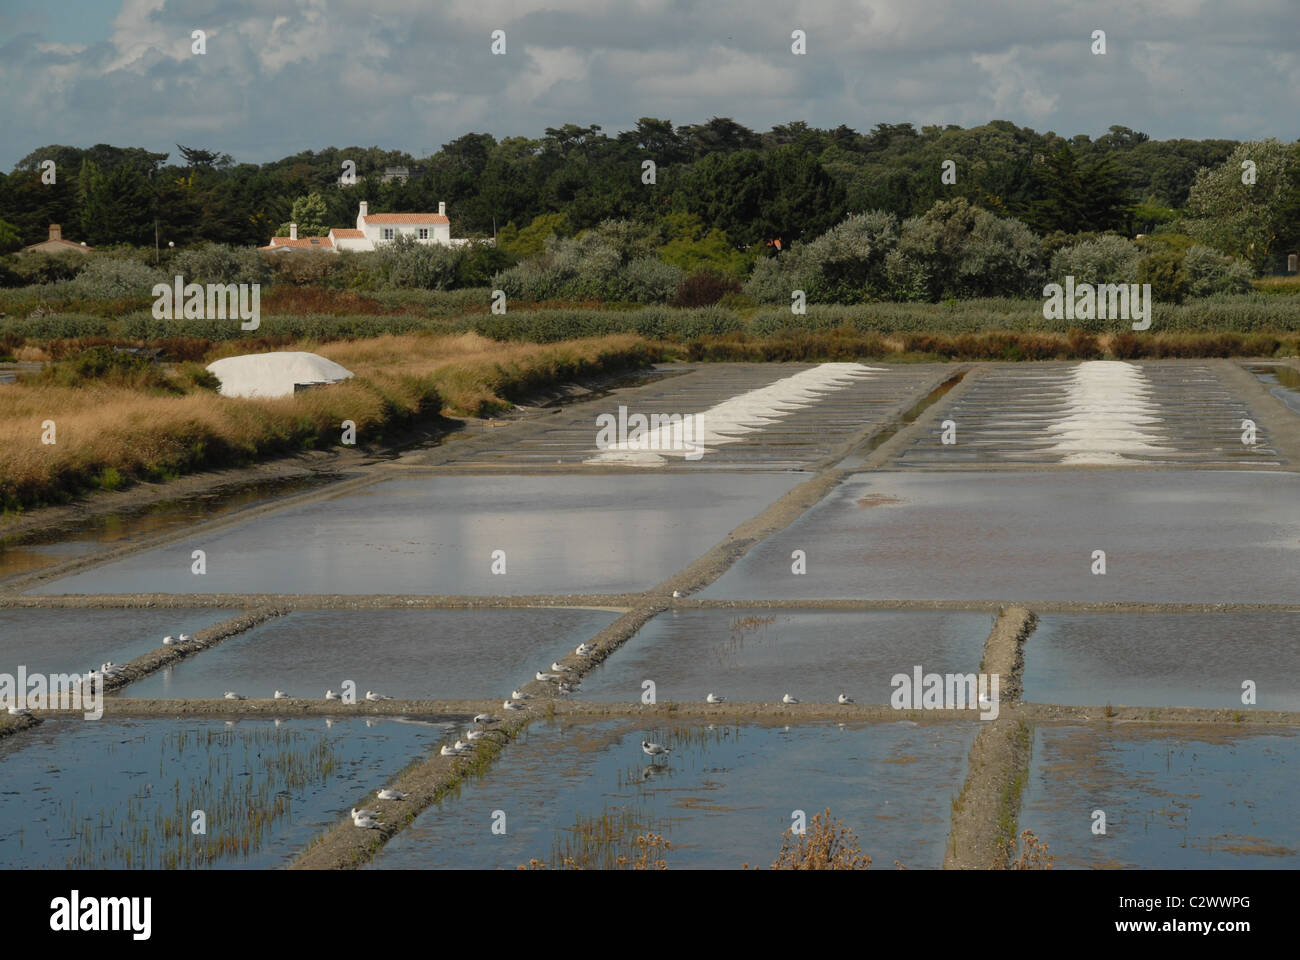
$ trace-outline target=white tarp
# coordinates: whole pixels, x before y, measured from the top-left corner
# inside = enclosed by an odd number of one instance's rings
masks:
[[[331,383],[350,378],[354,375],[343,366],[318,355],[306,352],[274,352],[225,358],[208,365],[206,369],[221,380],[220,395],[234,397],[279,397],[293,395],[295,383]]]

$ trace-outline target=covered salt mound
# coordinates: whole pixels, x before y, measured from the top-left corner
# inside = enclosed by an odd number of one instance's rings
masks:
[[[225,358],[208,365],[206,369],[221,381],[220,393],[224,396],[270,398],[289,396],[294,393],[296,384],[333,383],[353,377],[353,373],[341,365],[318,355],[306,352],[274,352]]]

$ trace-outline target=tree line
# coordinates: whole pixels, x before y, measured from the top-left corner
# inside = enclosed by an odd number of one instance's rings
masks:
[[[798,121],[758,133],[724,117],[677,127],[667,120],[643,117],[629,131],[607,136],[598,125],[565,124],[537,138],[464,134],[425,159],[377,147],[310,150],[266,164],[239,163],[219,150],[178,145],[176,155],[134,147],[53,145],[35,149],[0,179],[0,241],[11,248],[44,240],[48,223],[62,223],[65,236],[96,246],[121,244],[183,248],[205,242],[261,246],[298,212],[311,208],[315,229],[353,225],[359,200],[368,200],[372,211],[429,211],[445,200],[457,236],[498,236],[525,255],[541,244],[529,235],[571,236],[611,219],[656,223],[700,222],[731,250],[782,249],[819,236],[852,214],[879,211],[903,220],[923,214],[940,201],[964,200],[1001,217],[1018,219],[1039,235],[1116,232],[1128,236],[1156,231],[1186,215],[1197,176],[1222,165],[1242,145],[1228,139],[1155,141],[1122,125],[1095,139],[1082,134],[1068,138],[998,120],[972,129],[881,123],[865,134],[846,126],[823,130]],[[381,182],[388,167],[408,167],[412,179]],[[355,165],[356,185],[339,186],[347,160]],[[1296,243],[1293,226],[1275,241],[1279,249]],[[1287,168],[1288,189],[1298,197],[1296,170]]]

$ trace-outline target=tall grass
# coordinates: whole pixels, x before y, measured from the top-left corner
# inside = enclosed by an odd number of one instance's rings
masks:
[[[662,358],[660,349],[632,335],[543,345],[498,343],[471,333],[453,336],[406,335],[351,342],[297,345],[343,364],[357,375],[349,381],[279,399],[238,399],[219,396],[182,371],[172,373],[173,391],[167,392],[113,379],[60,382],[60,373],[40,375],[0,390],[0,502],[6,511],[63,500],[90,488],[142,480],[163,480],[194,470],[243,464],[262,457],[340,443],[342,420],[354,421],[360,443],[372,442],[422,417],[490,414],[537,388],[584,376],[642,366]],[[45,421],[54,421],[54,444],[42,443]]]

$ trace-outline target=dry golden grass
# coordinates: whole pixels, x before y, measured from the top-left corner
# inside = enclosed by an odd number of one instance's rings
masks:
[[[781,848],[771,868],[775,870],[864,870],[871,866],[871,857],[861,852],[857,835],[839,819],[832,821],[829,807],[823,813],[814,815],[803,834],[797,834],[791,829],[784,835]]]
[[[0,389],[0,502],[6,510],[63,499],[86,487],[119,485],[125,479],[161,479],[197,469],[238,464],[263,456],[340,442],[342,420],[354,420],[360,443],[422,415],[486,415],[534,389],[585,375],[635,366],[661,358],[658,349],[636,336],[624,335],[543,345],[495,342],[473,334],[446,336],[411,334],[350,342],[294,344],[293,348],[319,353],[351,369],[356,377],[346,382],[284,398],[263,400],[227,398],[190,386],[185,393],[168,395],[103,384],[72,387],[21,382]],[[55,421],[55,444],[41,443],[44,421]]]
[[[999,861],[996,869],[1020,870],[1051,870],[1056,857],[1048,853],[1049,845],[1040,839],[1030,830],[1025,830],[1020,835],[1020,850],[1018,855],[1012,860],[1012,850],[1007,849],[1006,844],[1000,841]]]

